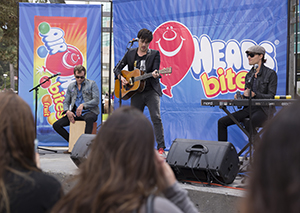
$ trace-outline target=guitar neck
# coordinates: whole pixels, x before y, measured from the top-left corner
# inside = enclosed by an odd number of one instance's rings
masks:
[[[143,80],[148,78],[151,77],[152,77],[152,72],[150,73],[145,73],[142,75],[134,77],[134,82],[137,81]],[[159,74],[167,74],[172,72],[172,70],[170,66],[169,68],[165,68],[156,72]]]
[[[141,75],[134,78],[134,81],[138,81],[146,79],[150,77],[152,77],[152,73],[147,73],[142,75]]]

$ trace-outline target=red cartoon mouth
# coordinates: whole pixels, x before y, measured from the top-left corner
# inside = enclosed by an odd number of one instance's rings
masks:
[[[183,41],[186,40],[180,36],[181,40],[180,45],[173,51],[167,51],[163,49],[160,43],[161,39],[161,38],[157,41],[155,42],[158,43],[159,50],[165,55],[171,57],[176,55],[181,49],[183,45]]]

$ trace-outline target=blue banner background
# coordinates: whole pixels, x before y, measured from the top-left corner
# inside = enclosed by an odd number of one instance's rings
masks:
[[[34,115],[35,111],[35,105],[34,101],[35,93],[28,91],[32,88],[37,85],[33,85],[34,68],[34,54],[33,50],[34,46],[34,16],[41,16],[66,17],[87,17],[87,47],[86,58],[87,78],[96,81],[101,95],[102,88],[101,81],[101,5],[78,5],[56,4],[45,4],[21,3],[19,5],[19,85],[19,94],[30,106]],[[68,143],[54,131],[51,125],[47,124],[43,125],[42,124],[37,126],[37,138],[40,140],[39,145],[48,146],[68,146]],[[39,105],[37,119],[43,120],[43,109]],[[101,122],[101,116],[98,116],[98,126]]]
[[[201,46],[199,42],[202,37],[210,38],[210,43],[220,45],[222,42],[225,46],[234,43],[240,47],[241,55],[245,55],[244,51],[247,45],[254,44],[265,45],[270,48],[266,64],[278,73],[278,83],[277,94],[286,95],[286,84],[287,10],[287,1],[277,0],[265,0],[262,4],[261,0],[219,0],[205,1],[191,0],[187,1],[175,0],[150,0],[146,1],[140,0],[113,0],[115,64],[121,59],[126,51],[126,43],[136,37],[141,28],[146,28],[154,32],[165,22],[176,21],[187,27],[193,37],[195,45],[195,52],[193,62],[188,71],[177,84],[172,87],[172,97],[165,95],[161,98],[161,114],[164,127],[165,138],[167,149],[171,146],[173,139],[180,138],[217,141],[217,122],[219,118],[226,115],[219,107],[209,107],[201,106],[201,99],[208,98],[204,91],[200,76],[206,71],[209,77],[216,76],[216,67],[208,71],[203,68],[205,63],[202,54],[200,59],[196,53]],[[247,144],[247,138],[235,125],[228,128],[229,134],[228,141],[232,142],[238,151]],[[232,99],[236,90],[222,93],[210,98],[225,99]],[[228,66],[223,68],[232,67],[236,73],[244,70],[249,71],[251,67],[246,63],[239,67],[229,66],[227,61],[223,57]],[[118,99],[115,99],[115,107],[119,106]],[[179,60],[183,62],[189,58],[183,57]],[[201,51],[209,54],[209,48]],[[215,63],[214,54],[210,59]],[[225,54],[225,50],[221,50],[219,54]],[[149,112],[145,109],[145,113],[149,118]],[[238,109],[227,108],[231,111]],[[122,103],[129,104],[128,100]],[[177,75],[174,71],[171,75]],[[162,83],[162,88],[166,87]]]

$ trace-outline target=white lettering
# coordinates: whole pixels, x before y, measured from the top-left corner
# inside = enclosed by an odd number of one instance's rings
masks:
[[[63,37],[64,37],[64,33],[62,29],[58,28],[51,28],[49,32],[46,34],[45,35],[41,34],[39,35],[43,37],[42,40],[44,42],[45,46],[48,50],[51,55],[55,54],[58,52],[65,52],[68,48],[66,43]]]
[[[245,51],[250,47],[258,44],[254,41],[249,39],[242,40],[240,43],[233,39],[226,42],[222,40],[217,40],[211,41],[208,35],[204,34],[199,37],[198,39],[195,35],[193,38],[195,50],[194,59],[193,63],[191,67],[191,72],[193,76],[196,80],[200,80],[200,74],[204,72],[209,73],[216,70],[220,68],[226,69],[231,68],[236,72],[243,70],[250,70],[251,68],[247,57]],[[257,45],[263,46],[266,50],[265,59],[267,59],[266,66],[273,69],[277,72],[276,49],[275,45],[268,41],[264,41]]]

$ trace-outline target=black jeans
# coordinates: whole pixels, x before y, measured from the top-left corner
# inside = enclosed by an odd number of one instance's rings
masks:
[[[65,116],[60,119],[56,121],[53,125],[54,130],[60,135],[67,141],[69,141],[69,134],[64,127],[70,125],[70,122],[67,116]],[[93,129],[93,123],[97,121],[97,117],[99,116],[92,112],[87,112],[89,113],[86,113],[82,116],[78,117],[74,117],[75,120],[84,120],[86,123],[85,134],[91,134]]]
[[[144,111],[144,107],[147,106],[150,114],[151,120],[153,124],[155,136],[157,144],[157,149],[161,148],[165,149],[164,134],[160,111],[160,97],[157,92],[152,89],[153,90],[144,91],[141,93],[136,93],[131,99],[131,106],[133,106],[137,108],[143,112]]]
[[[218,120],[218,141],[226,141],[228,140],[227,131],[227,127],[231,125],[235,124],[229,116],[224,116]],[[251,112],[252,116],[251,120],[253,129],[253,133],[255,133],[254,129],[257,127],[261,127],[263,123],[267,120],[268,117],[263,110],[259,107],[252,107]],[[250,108],[246,107],[245,108],[236,112],[232,113],[233,116],[237,121],[242,122],[244,118],[250,117],[249,116],[249,109]],[[249,128],[246,127],[246,128],[249,132]]]

